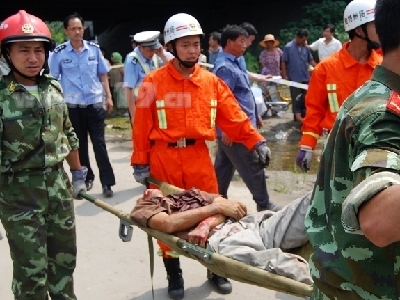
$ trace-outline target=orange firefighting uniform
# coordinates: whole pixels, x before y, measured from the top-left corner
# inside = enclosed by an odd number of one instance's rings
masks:
[[[306,115],[302,127],[302,137],[300,143],[303,146],[308,146],[315,150],[317,139],[322,135],[323,129],[331,130],[340,107],[348,96],[369,79],[376,65],[380,64],[382,60],[382,56],[372,50],[367,62],[362,65],[352,57],[347,49],[350,42],[346,42],[340,51],[333,54],[323,60],[315,67],[310,80],[305,102],[306,106]]]
[[[265,140],[252,125],[246,114],[242,111],[235,98],[226,84],[210,72],[203,69],[197,64],[192,75],[187,80],[178,72],[171,61],[167,65],[155,70],[145,78],[139,90],[132,137],[134,150],[131,160],[131,165],[150,165],[150,175],[159,180],[164,181],[181,188],[188,189],[194,187],[210,193],[218,193],[217,179],[205,140],[216,140],[216,124],[232,141],[242,143],[249,149],[253,149],[258,142]],[[178,148],[168,144],[175,143],[182,138],[195,140],[195,144],[182,148]],[[159,243],[164,257],[168,257],[169,248]]]

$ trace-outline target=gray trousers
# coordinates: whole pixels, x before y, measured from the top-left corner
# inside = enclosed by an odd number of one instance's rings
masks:
[[[252,195],[254,200],[259,206],[264,207],[269,203],[269,196],[267,191],[266,180],[264,169],[259,163],[257,158],[252,151],[248,150],[242,143],[233,143],[232,146],[228,146],[222,143],[221,138],[218,138],[218,148],[214,166],[216,173],[218,184],[219,193],[224,197],[227,198],[227,192],[235,171],[236,169]]]

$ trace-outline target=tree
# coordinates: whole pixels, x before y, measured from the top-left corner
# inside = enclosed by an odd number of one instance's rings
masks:
[[[309,40],[314,41],[321,37],[322,29],[325,24],[334,24],[336,28],[336,37],[342,42],[348,40],[348,36],[344,30],[343,17],[344,10],[347,4],[351,0],[344,1],[322,0],[322,2],[316,3],[312,3],[303,7],[305,14],[304,18],[296,22],[289,22],[285,29],[280,30],[280,35],[281,45],[284,46],[288,42],[294,38],[298,30],[303,29],[307,29],[309,32]]]
[[[256,73],[260,73],[260,65],[258,59],[258,55],[261,51],[259,51],[255,50],[259,53],[257,55],[257,53],[254,54],[250,52],[246,52],[244,56],[246,62],[246,66],[248,71]]]
[[[64,42],[64,41],[67,37],[64,31],[63,22],[59,21],[54,21],[56,22],[46,22],[46,23],[50,30],[52,37],[53,40],[58,44],[60,44]]]

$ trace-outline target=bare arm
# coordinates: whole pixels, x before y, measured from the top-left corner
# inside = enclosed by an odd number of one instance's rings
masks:
[[[72,150],[66,158],[65,158],[67,162],[70,167],[71,170],[79,170],[81,169],[81,165],[80,163],[78,150]]]
[[[169,64],[167,63],[169,62],[168,59],[164,53],[163,48],[159,48],[161,49],[155,53],[161,58],[161,59],[163,63],[163,65]]]
[[[225,221],[225,216],[224,216],[220,214],[209,217],[201,222],[199,224],[196,228],[189,233],[187,237],[187,241],[190,243],[199,245],[204,248],[205,248],[207,239],[208,239],[209,234],[212,229]]]
[[[302,123],[303,123],[304,119],[303,117],[302,119],[301,113],[295,113],[295,116],[296,120]]]
[[[271,75],[259,75],[255,73],[248,71],[247,71],[250,81],[261,82],[265,82],[267,78],[268,79],[272,77]]]
[[[109,85],[108,74],[109,73],[105,73],[105,74],[99,76],[101,77],[99,77],[104,89],[107,98],[111,98],[111,93]]]
[[[369,241],[379,247],[384,247],[389,245],[392,243],[400,241],[400,231],[398,225],[400,209],[400,203],[399,199],[400,189],[400,185],[394,185],[379,193],[361,206],[359,213],[359,219],[361,230]]]
[[[99,76],[100,80],[103,86],[104,90],[106,94],[106,108],[108,112],[112,112],[113,108],[113,105],[111,93],[109,85],[108,73],[104,74]]]
[[[227,200],[221,197],[217,197],[210,205],[190,210],[169,215],[163,211],[150,218],[147,225],[151,228],[165,232],[172,233],[186,230],[192,228],[204,220],[212,216],[219,215],[223,215],[231,217],[237,220],[245,216],[247,212],[246,207],[241,203],[237,201]],[[221,220],[221,217],[214,221]],[[211,225],[216,224],[211,222]]]
[[[282,60],[281,62],[281,66],[282,76],[284,79],[288,80],[288,79],[287,73],[286,62]]]
[[[250,81],[260,81],[259,76],[258,78],[257,74],[253,73],[254,72],[247,71]]]

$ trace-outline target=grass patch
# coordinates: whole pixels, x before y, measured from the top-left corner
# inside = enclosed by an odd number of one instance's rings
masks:
[[[283,182],[281,181],[273,180],[269,182],[269,186],[275,191],[279,193],[286,194],[290,192],[290,188]]]
[[[113,117],[108,117],[105,119],[105,123],[106,127],[105,128],[105,132],[108,134],[116,134],[121,135],[130,134],[131,132],[131,126],[130,122],[129,117],[117,116]]]

